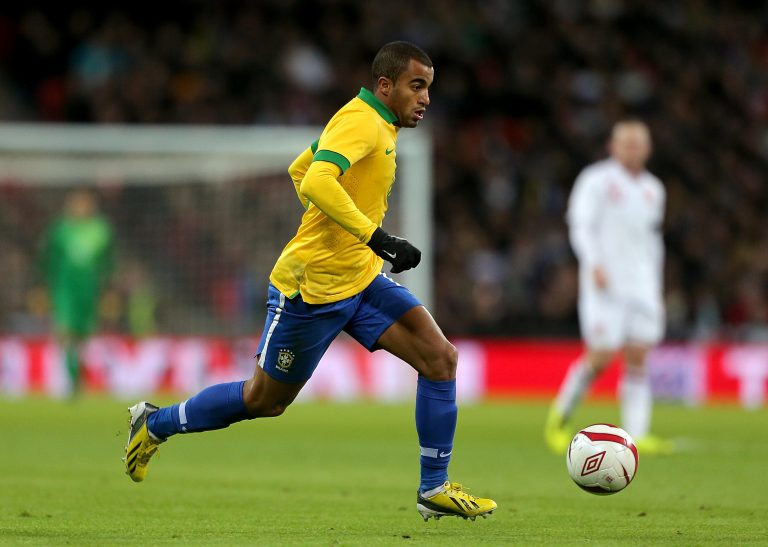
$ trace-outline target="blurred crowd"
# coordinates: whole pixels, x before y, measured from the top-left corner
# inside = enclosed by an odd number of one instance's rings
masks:
[[[266,280],[283,244],[294,233],[302,210],[292,185],[285,176],[267,175],[255,178],[239,178],[216,184],[177,181],[170,185],[110,183],[86,190],[99,201],[97,215],[107,220],[115,236],[115,266],[101,293],[98,322],[101,330],[143,336],[160,333],[241,335],[258,333],[263,324]],[[48,293],[41,245],[48,229],[67,213],[63,205],[74,194],[70,188],[51,186],[28,187],[14,180],[0,185],[0,279],[0,324],[2,333],[43,334],[51,330],[52,297]]]
[[[651,169],[664,181],[668,193],[666,282],[670,337],[767,339],[768,309],[768,187],[763,180],[768,160],[768,12],[764,2],[602,0],[576,1],[437,0],[433,2],[272,1],[254,2],[169,2],[125,11],[100,4],[79,9],[67,3],[43,11],[23,6],[0,8],[0,120],[107,123],[322,124],[363,85],[370,85],[369,64],[380,44],[399,38],[422,45],[435,62],[436,77],[427,118],[435,140],[435,313],[450,334],[576,335],[576,270],[563,217],[570,187],[582,166],[603,156],[610,125],[623,116],[638,116],[650,124],[656,144]],[[170,237],[158,254],[170,256],[173,242]],[[2,261],[23,260],[3,255]]]

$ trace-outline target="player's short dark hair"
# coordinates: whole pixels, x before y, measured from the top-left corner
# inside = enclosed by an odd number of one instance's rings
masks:
[[[415,45],[404,41],[396,41],[385,44],[378,52],[373,60],[372,67],[373,86],[376,87],[379,77],[383,76],[395,82],[402,73],[406,71],[411,60],[413,59],[428,67],[432,67],[433,64],[430,58],[422,49]]]

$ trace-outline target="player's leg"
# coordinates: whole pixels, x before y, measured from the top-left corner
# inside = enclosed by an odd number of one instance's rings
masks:
[[[150,416],[148,426],[151,435],[161,441],[175,434],[209,431],[225,428],[234,423],[248,419],[279,416],[293,402],[305,383],[283,383],[272,378],[260,367],[256,367],[254,374],[249,380],[218,384],[208,387],[186,401],[162,408]]]
[[[621,408],[622,426],[635,439],[640,439],[649,435],[652,406],[652,397],[651,388],[645,364],[649,347],[639,343],[629,343],[624,349],[624,365],[623,372],[619,385],[619,396]]]
[[[126,470],[135,482],[145,478],[147,464],[159,444],[175,434],[207,431],[225,428],[234,423],[248,419],[279,416],[291,404],[313,372],[323,354],[352,314],[344,301],[332,305],[314,306],[304,304],[299,295],[291,301],[270,285],[267,320],[258,351],[259,362],[252,379],[220,384],[208,387],[185,401],[160,409],[143,401],[131,408],[131,431],[126,449]]]
[[[458,353],[454,346],[445,338],[433,318],[422,305],[408,311],[386,330],[379,339],[377,345],[411,365],[418,373],[415,416],[421,455],[421,470],[420,491],[427,491],[443,485],[448,479],[448,467],[452,450],[457,418],[456,391],[456,372]]]
[[[83,369],[82,352],[85,341],[95,330],[97,324],[99,295],[97,291],[86,290],[72,291],[68,313],[70,317],[66,321],[68,328],[63,337],[63,346],[65,354],[65,363],[70,377],[72,389],[72,395],[76,396],[81,390]]]
[[[452,451],[457,416],[456,395],[456,372],[458,357],[457,349],[447,340],[430,314],[407,289],[382,274],[366,290],[357,312],[346,329],[353,337],[370,350],[384,349],[408,363],[419,373],[416,400],[416,426],[420,444],[420,456],[421,474],[417,508],[424,518],[453,515],[471,518],[489,513],[497,507],[494,501],[470,496],[457,484],[448,482],[448,466]]]
[[[250,380],[218,384],[207,388],[185,401],[161,409],[147,402],[140,402],[129,409],[131,430],[125,456],[126,472],[136,483],[144,480],[150,458],[155,454],[160,444],[175,434],[199,432],[223,429],[234,423],[245,420],[266,417],[275,417],[281,415],[297,396],[305,382],[289,384],[273,379],[258,366]]]
[[[544,434],[547,445],[555,453],[561,454],[567,449],[573,435],[567,426],[573,413],[583,399],[594,381],[611,361],[615,353],[613,350],[589,349],[580,356],[571,364],[565,377],[559,388],[558,393],[547,415]]]
[[[327,306],[313,306],[305,304],[298,295],[291,301],[270,285],[268,293],[268,311],[264,329],[257,353],[258,365],[252,377],[248,380],[219,384],[207,388],[188,400],[159,410],[148,418],[148,427],[151,435],[162,441],[177,433],[200,432],[225,428],[233,423],[247,419],[279,416],[295,398],[311,375],[332,340],[340,331],[347,319],[343,313],[339,314]],[[318,315],[317,311],[321,308],[326,312]]]
[[[653,400],[651,387],[646,364],[649,350],[660,341],[663,335],[664,325],[663,308],[659,302],[649,305],[646,301],[632,304],[628,321],[628,342],[624,349],[624,364],[623,373],[619,383],[619,396],[621,408],[622,424],[635,441],[638,447],[646,454],[668,453],[673,451],[673,445],[670,441],[651,435],[651,421]]]
[[[561,425],[567,423],[593,382],[610,363],[615,353],[613,349],[588,348],[586,352],[579,356],[570,366],[560,387],[553,406],[560,418]]]
[[[457,350],[445,337],[428,311],[421,305],[407,312],[386,330],[379,339],[377,345],[408,363],[419,373],[416,398],[416,427],[420,445],[420,484],[417,495],[417,509],[424,519],[457,516],[474,520],[478,515],[483,517],[497,509],[497,504],[492,500],[469,495],[459,483],[451,483],[448,479],[448,466],[453,449],[453,442],[457,419],[456,388]]]
[[[553,452],[562,453],[568,448],[572,435],[566,427],[573,413],[583,399],[594,381],[609,364],[620,347],[624,331],[625,315],[620,304],[605,294],[585,294],[580,298],[579,311],[582,336],[588,349],[571,364],[548,414],[545,426],[545,441]]]
[[[83,340],[92,329],[96,321],[96,304],[85,300],[78,294],[77,288],[61,287],[53,291],[53,321],[59,346],[64,356],[64,367],[69,378],[70,394],[75,397],[80,391],[82,372],[80,360],[80,351]]]
[[[80,354],[81,340],[68,333],[62,332],[58,337],[59,345],[63,353],[65,369],[70,382],[70,394],[74,396],[79,392],[81,384],[81,373]]]
[[[345,330],[369,350],[384,349],[411,365],[419,374],[417,387],[416,424],[421,446],[421,490],[428,490],[441,485],[446,481],[456,422],[457,409],[455,395],[455,383],[457,360],[457,350],[445,337],[430,314],[408,290],[384,275],[379,275],[363,292],[357,311]]]

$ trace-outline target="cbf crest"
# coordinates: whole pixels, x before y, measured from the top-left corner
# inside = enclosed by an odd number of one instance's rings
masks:
[[[280,349],[278,353],[277,360],[277,368],[284,372],[288,372],[293,363],[295,356],[291,350],[287,349]]]

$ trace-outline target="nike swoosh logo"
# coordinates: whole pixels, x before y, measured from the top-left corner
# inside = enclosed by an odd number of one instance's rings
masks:
[[[452,451],[451,451],[447,453],[441,452],[440,452],[439,456],[442,457],[447,457],[451,455],[452,453]]]
[[[385,149],[385,155],[389,155],[394,151],[394,147],[393,149]]]
[[[391,253],[385,250],[382,250],[382,252],[392,259],[395,259],[397,255],[397,253]]]

